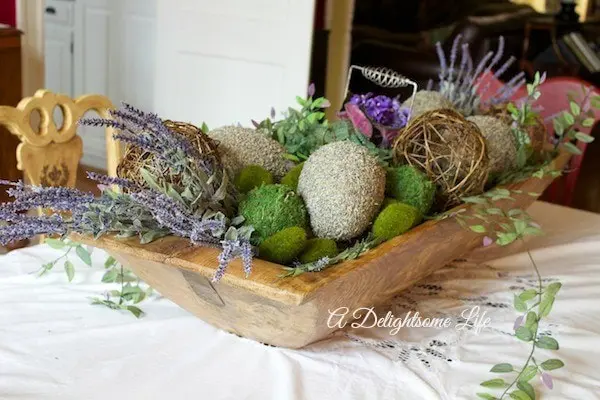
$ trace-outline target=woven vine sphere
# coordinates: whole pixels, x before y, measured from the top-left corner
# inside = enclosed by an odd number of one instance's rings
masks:
[[[480,131],[474,123],[468,121],[458,112],[448,109],[440,109],[427,112],[412,120],[396,139],[393,146],[394,158],[396,164],[408,163],[423,171],[437,185],[436,202],[436,208],[442,210],[460,203],[460,198],[464,196],[476,195],[482,192],[489,172],[489,161],[486,152],[486,143]]]
[[[189,140],[192,145],[203,155],[207,155],[219,165],[222,165],[216,150],[217,144],[199,128],[191,124],[177,121],[165,120],[164,125],[171,130],[176,132],[182,135]],[[145,186],[144,181],[139,172],[141,167],[148,167],[152,164],[153,154],[133,146],[128,146],[124,156],[117,168],[117,175],[122,178],[125,178],[140,186]],[[179,184],[178,177],[173,177],[173,183]],[[166,171],[160,176],[169,176]]]

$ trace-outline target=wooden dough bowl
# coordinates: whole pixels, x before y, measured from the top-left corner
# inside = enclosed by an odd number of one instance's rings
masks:
[[[337,329],[328,327],[329,310],[347,306],[351,311],[357,308],[376,306],[416,283],[446,264],[482,246],[482,236],[462,227],[452,218],[441,220],[431,220],[394,239],[384,243],[355,260],[347,261],[315,273],[305,273],[295,277],[282,278],[283,269],[279,265],[258,259],[254,260],[253,271],[249,278],[245,277],[239,260],[232,263],[219,283],[212,284],[210,280],[216,269],[219,249],[193,246],[188,240],[177,237],[167,237],[145,245],[139,244],[137,238],[118,239],[108,236],[95,240],[85,236],[75,235],[74,239],[105,250],[163,295],[210,324],[241,336],[277,346],[299,348],[326,337]],[[501,201],[499,206],[507,210],[511,208],[526,208],[537,199],[527,192],[542,193],[553,178],[531,179],[507,187],[513,189],[522,189],[523,195],[514,195],[515,201]],[[554,162],[554,169],[562,169],[568,160],[568,155],[562,153]]]

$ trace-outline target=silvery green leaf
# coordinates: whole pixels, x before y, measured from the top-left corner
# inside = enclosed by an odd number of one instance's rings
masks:
[[[248,226],[244,226],[237,228],[238,236],[243,239],[250,240],[252,234],[255,230],[253,226],[247,225]]]
[[[157,191],[162,193],[163,191],[162,187],[158,184],[154,177],[149,171],[144,168],[139,168],[139,172],[143,179],[146,184],[151,188]]]
[[[527,394],[527,393],[521,390],[516,390],[508,394],[513,400],[532,400]]]
[[[115,265],[117,262],[114,257],[110,256],[106,259],[106,260],[104,264],[105,269],[106,268],[110,268],[110,267]]]
[[[516,337],[521,340],[527,342],[531,341],[533,339],[533,335],[531,331],[525,326],[520,326],[515,332]]]
[[[92,262],[91,257],[89,253],[83,246],[80,245],[75,248],[77,256],[86,264],[89,266],[92,266]]]
[[[579,105],[574,101],[570,101],[569,106],[570,104],[570,109],[572,114],[575,116],[579,115],[581,113],[581,109]]]
[[[488,380],[481,383],[480,385],[484,387],[495,388],[499,388],[507,386],[507,383],[501,378],[496,378],[494,379]]]
[[[515,295],[514,294],[513,304],[515,309],[520,312],[525,312],[527,309],[527,307],[524,301],[519,296]]]
[[[140,318],[144,313],[141,309],[137,307],[132,305],[127,305],[129,306],[125,306],[125,309],[133,314],[136,318]]]
[[[172,184],[168,184],[167,189],[167,195],[174,200],[178,202],[185,207],[186,203],[178,191],[174,188]]]
[[[229,180],[227,174],[223,174],[223,178],[220,186],[217,191],[213,195],[211,200],[214,202],[221,202],[227,195],[227,191],[229,184]]]
[[[559,291],[562,286],[563,285],[559,282],[554,282],[549,285],[548,285],[546,289],[546,293],[550,294],[553,296]]]
[[[525,326],[529,328],[529,329],[533,331],[532,326],[538,321],[537,319],[537,315],[535,312],[531,311],[529,313],[528,311],[525,321]]]
[[[582,132],[576,132],[575,134],[575,138],[580,141],[586,143],[590,143],[594,141],[594,137],[591,136]]]
[[[559,349],[559,345],[557,341],[553,338],[548,336],[540,336],[536,343],[536,345],[540,348],[552,350],[557,350]]]
[[[68,260],[67,259],[64,263],[64,268],[68,278],[69,283],[70,282],[73,280],[75,272],[74,267],[74,265]]]
[[[101,280],[105,283],[111,283],[116,282],[116,281],[118,273],[118,270],[115,268],[108,270],[103,276]]]
[[[44,243],[48,244],[51,248],[56,249],[62,249],[67,246],[65,242],[63,240],[52,238],[46,238],[44,242]]]
[[[230,240],[235,241],[233,240],[238,240],[238,232],[236,228],[234,227],[229,227],[229,228],[225,234],[224,237],[225,240]]]
[[[235,217],[231,220],[231,225],[238,226],[242,224],[245,220],[245,219],[243,215],[239,215]]]
[[[563,118],[568,127],[574,124],[575,122],[574,116],[571,114],[565,111],[563,114]]]
[[[490,371],[490,372],[499,373],[504,373],[511,372],[513,371],[513,367],[511,364],[507,363],[500,363],[502,364],[497,364],[492,367]]]
[[[163,231],[149,231],[141,235],[140,239],[140,243],[142,244],[146,244],[151,242],[161,237],[165,237],[165,232]]]
[[[524,369],[522,374],[519,377],[519,381],[523,382],[527,382],[537,375],[537,371],[538,373],[537,367],[533,365],[529,365]]]
[[[550,359],[541,363],[540,365],[544,370],[548,371],[561,368],[565,365],[564,364],[561,360],[557,359]]]
[[[583,123],[581,123],[583,127],[592,127],[594,125],[595,121],[595,119],[593,118],[586,118],[586,119],[581,122]]]

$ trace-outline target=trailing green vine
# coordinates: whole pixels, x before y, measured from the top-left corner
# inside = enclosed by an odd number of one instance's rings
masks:
[[[552,376],[547,372],[564,367],[564,363],[559,359],[551,358],[539,363],[534,356],[536,349],[559,350],[559,344],[556,339],[546,335],[539,335],[539,324],[541,320],[549,315],[555,300],[556,295],[562,286],[560,282],[553,282],[546,287],[542,286],[542,279],[538,267],[529,251],[527,253],[535,271],[538,285],[537,289],[528,289],[514,296],[513,307],[521,314],[514,323],[515,337],[520,340],[531,344],[531,350],[522,366],[515,368],[511,363],[502,363],[494,365],[490,372],[501,374],[514,374],[508,382],[503,378],[496,378],[482,382],[481,386],[498,391],[503,390],[499,396],[484,392],[476,393],[479,398],[490,400],[501,400],[508,397],[518,400],[536,400],[536,392],[534,388],[529,382],[535,377],[539,375],[542,382],[549,390],[553,388]]]
[[[126,269],[111,256],[106,259],[104,266],[106,270],[102,278],[102,283],[120,283],[121,286],[119,290],[110,290],[105,292],[103,296],[91,298],[92,304],[99,305],[103,305],[111,309],[129,311],[139,319],[144,313],[137,305],[153,292],[149,286],[146,290],[139,285],[142,283],[130,270]],[[83,245],[67,238],[60,239],[52,238],[47,238],[44,242],[51,247],[58,250],[63,250],[63,254],[51,261],[42,265],[39,275],[43,275],[53,269],[58,262],[64,259],[63,265],[69,282],[72,281],[75,275],[75,268],[73,263],[70,258],[71,253],[74,249],[77,257],[88,266],[93,267],[91,255],[93,249],[84,247]]]

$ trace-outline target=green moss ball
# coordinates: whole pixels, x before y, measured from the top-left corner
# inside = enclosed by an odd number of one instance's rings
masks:
[[[243,168],[236,176],[234,182],[237,189],[242,193],[246,193],[253,189],[264,185],[273,183],[273,177],[271,173],[265,169],[260,166],[256,165],[251,165]]]
[[[281,264],[288,264],[294,260],[306,246],[307,238],[306,232],[303,228],[294,226],[284,229],[265,239],[259,246],[259,258]]]
[[[417,208],[422,215],[426,215],[433,204],[436,189],[434,184],[430,181],[426,175],[412,166],[408,165],[388,169],[386,180],[386,194],[391,197],[402,202]]]
[[[307,241],[306,245],[301,254],[299,258],[301,263],[310,263],[318,260],[324,257],[335,257],[338,253],[337,245],[335,241],[331,239],[318,238],[314,238]]]
[[[304,165],[304,163],[300,163],[294,167],[281,179],[281,183],[290,187],[294,190],[297,190],[299,178],[302,171],[302,169]]]
[[[372,229],[375,238],[387,240],[402,234],[410,229],[420,221],[420,213],[415,207],[402,203],[395,203],[389,205],[382,210],[374,221]]]
[[[381,207],[381,211],[382,210],[386,207],[391,204],[399,203],[400,201],[394,198],[390,197],[386,197],[383,202]]]
[[[245,224],[253,226],[258,240],[260,241],[288,227],[297,226],[306,228],[308,224],[308,214],[302,198],[286,185],[276,184],[270,184],[261,186],[250,191],[245,199],[239,203],[239,212],[245,219]]]

